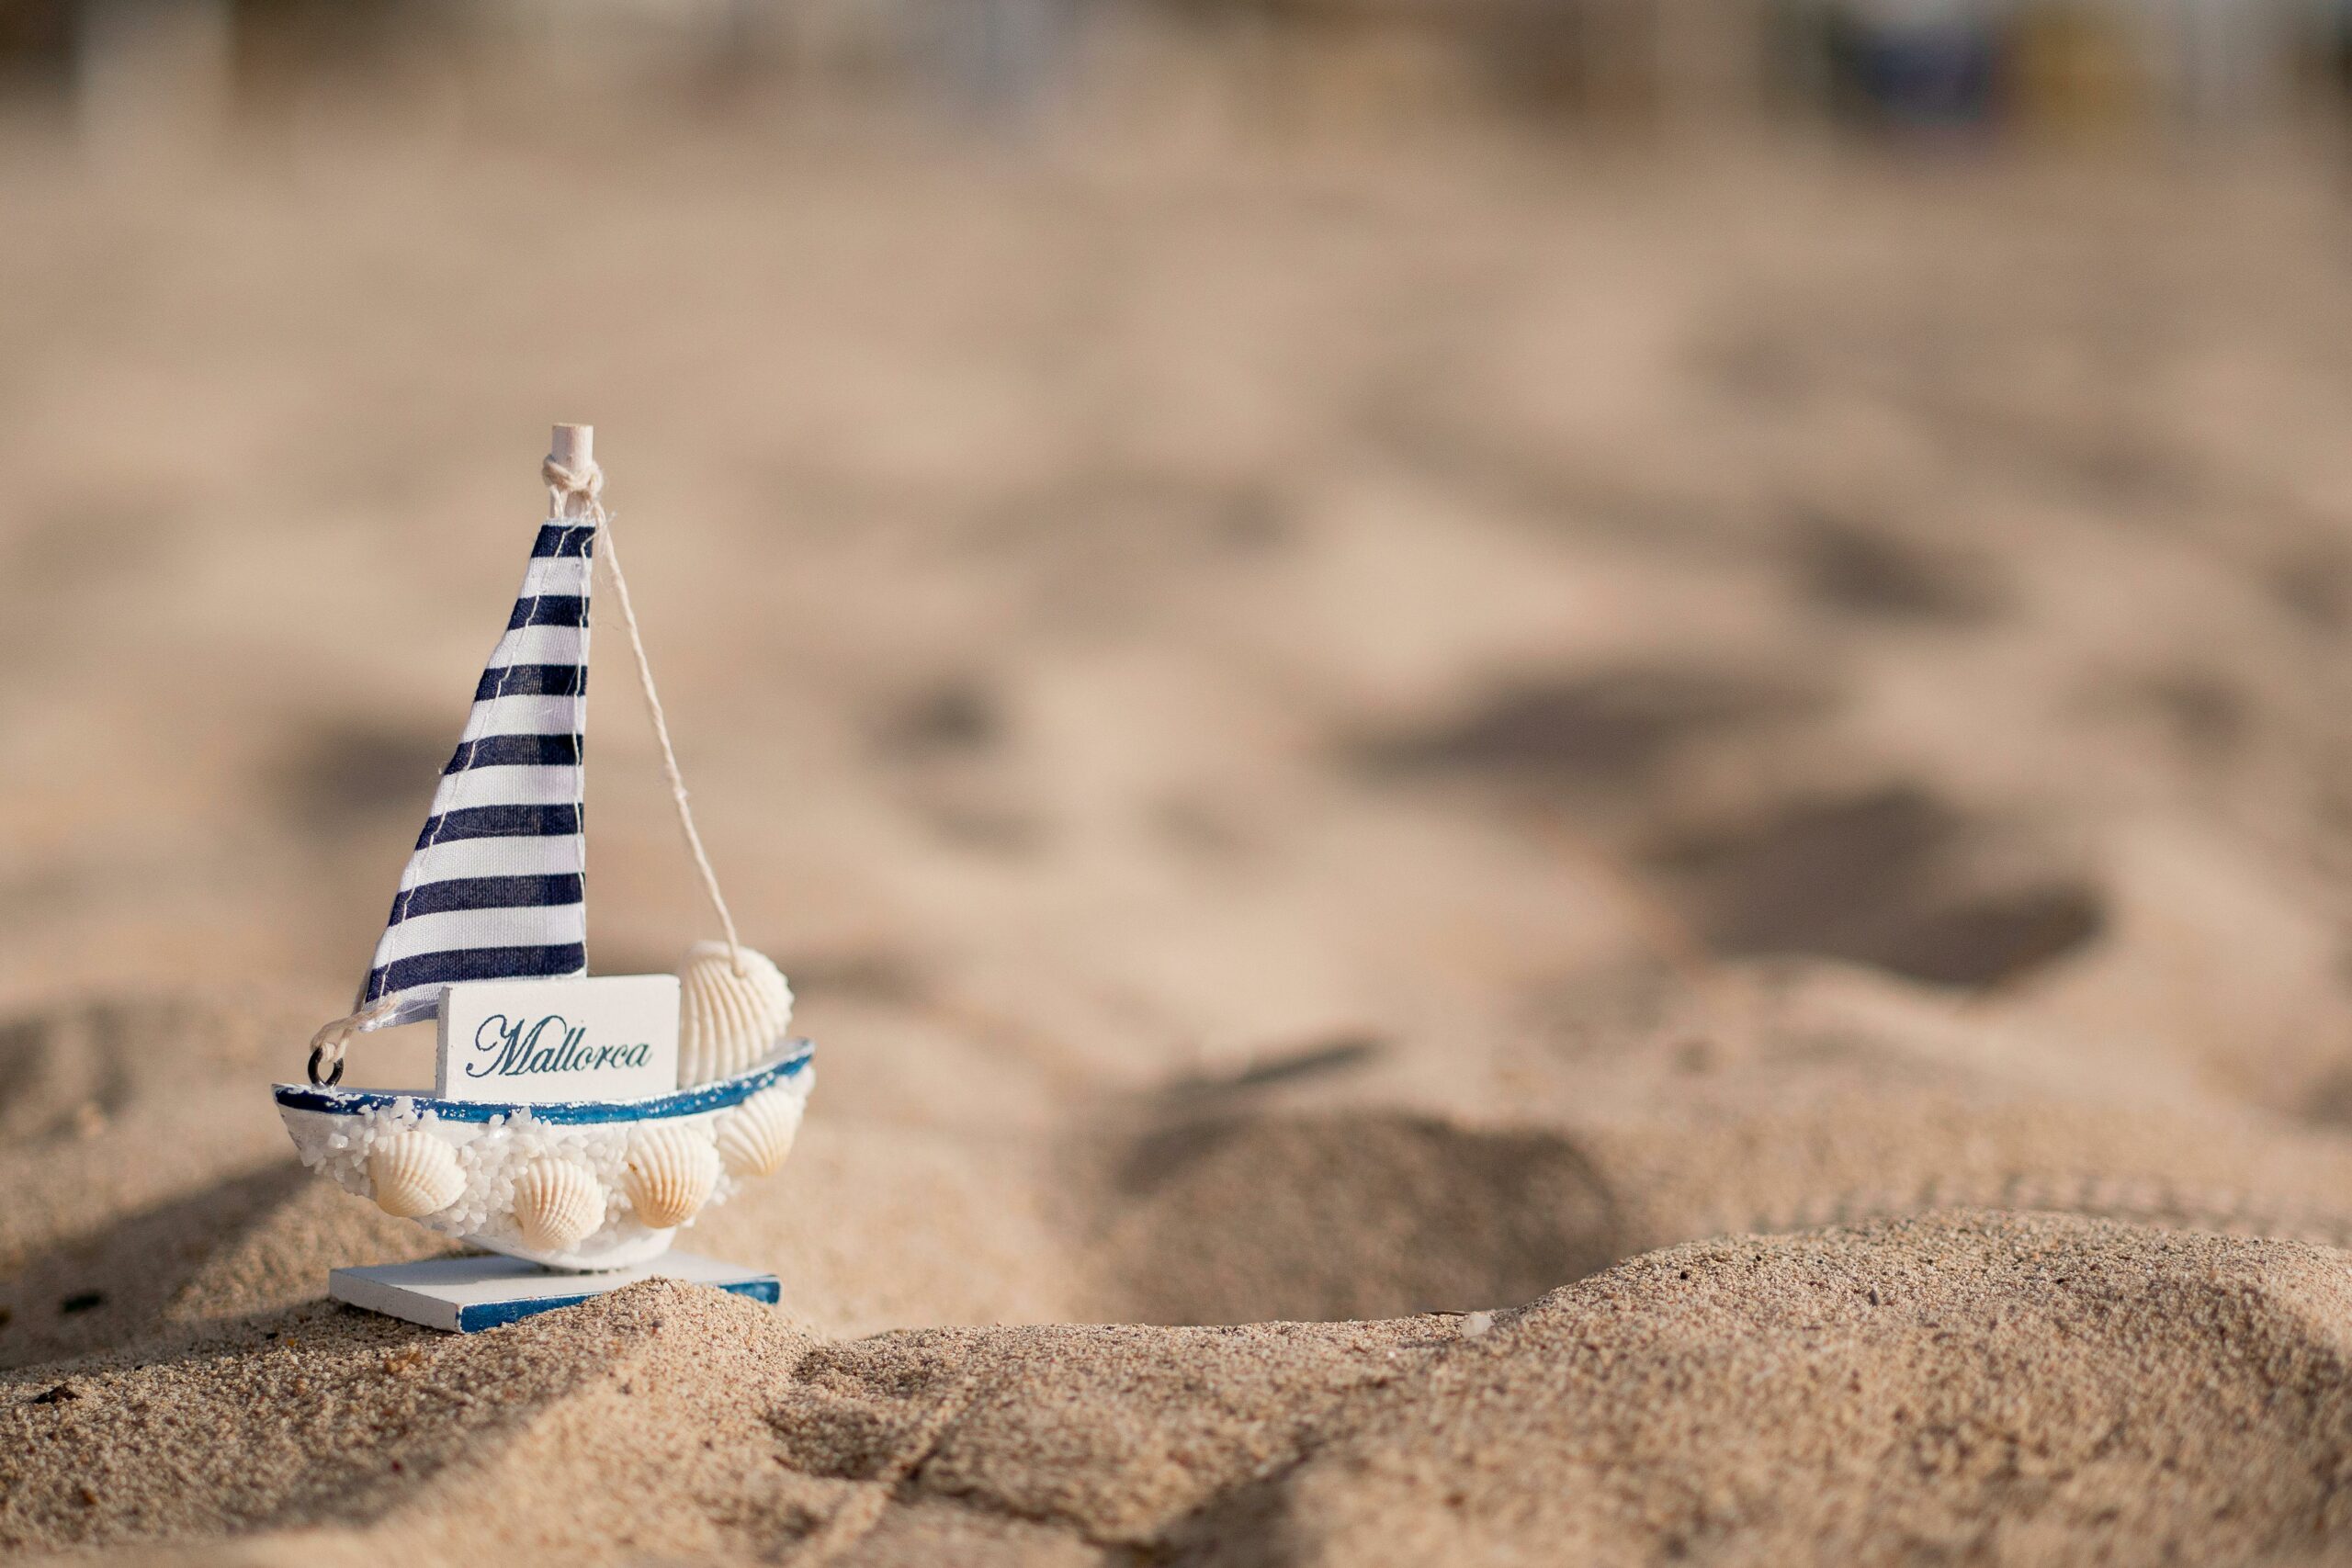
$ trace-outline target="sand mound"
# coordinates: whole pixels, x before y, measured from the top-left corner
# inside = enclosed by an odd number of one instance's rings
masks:
[[[719,1294],[655,1283],[517,1334],[458,1339],[421,1334],[401,1324],[315,1305],[246,1322],[153,1365],[128,1358],[90,1361],[70,1378],[19,1380],[11,1414],[28,1424],[18,1436],[41,1463],[11,1475],[4,1517],[13,1543],[62,1546],[317,1528],[384,1536],[431,1559],[449,1560],[499,1542],[627,1556],[634,1548],[677,1542],[680,1521],[695,1516],[706,1531],[695,1550],[746,1544],[724,1535],[728,1517],[765,1536],[754,1515],[766,1469],[740,1474],[746,1433],[764,1434],[764,1380],[787,1369],[809,1342],[764,1311]],[[728,1503],[726,1508],[672,1520],[676,1480]]]
[[[2285,1557],[2344,1545],[2328,1481],[2347,1440],[2343,1341],[2352,1264],[2329,1247],[2210,1235],[2219,1229],[2347,1239],[2340,1212],[2301,1198],[2336,1182],[2346,1157],[2330,1138],[2189,1099],[2116,1097],[1900,984],[1827,970],[1716,979],[1638,1032],[1655,1046],[1517,1078],[1514,1121],[1397,1110],[1430,1066],[1413,1046],[1322,1048],[1125,1094],[1084,1097],[1047,1139],[819,1118],[788,1171],[695,1232],[695,1244],[770,1263],[791,1281],[782,1314],[678,1286],[650,1286],[470,1340],[450,1339],[322,1304],[318,1284],[335,1261],[420,1254],[435,1240],[296,1170],[250,1105],[214,1107],[243,1129],[146,1156],[184,1114],[168,1075],[127,1076],[101,1119],[49,1114],[1,1158],[47,1202],[12,1213],[1,1350],[0,1544],[21,1549],[209,1547],[356,1561],[391,1546],[432,1562],[500,1551],[589,1562],[675,1553],[822,1562],[1091,1562],[1106,1552],[1233,1564],[1964,1553],[2061,1561],[2120,1540],[2134,1553]],[[71,1008],[18,1023],[58,1054],[251,1034],[258,1016],[125,1012],[101,1031]],[[1951,1212],[1808,1234],[1680,1241],[1703,1228],[1767,1232],[1962,1201],[2056,1213]],[[103,1202],[56,1177],[105,1169],[119,1185]],[[1625,1032],[1623,998],[1589,1001],[1593,1029]],[[989,1319],[1092,1316],[1102,1326],[990,1326]]]
[[[1819,1236],[1715,1242],[1652,1255],[1497,1318],[1492,1331],[1369,1403],[1360,1419],[1287,1479],[1269,1519],[1279,1544],[1260,1560],[1344,1563],[1542,1561],[1638,1562],[1694,1555],[1724,1562],[1908,1558],[2292,1560],[2345,1550],[2352,1517],[2336,1482],[2352,1452],[2352,1405],[2346,1405],[2352,1276],[2340,1254],[2290,1245],[2233,1243],[2040,1217],[1961,1214]]]
[[[909,1331],[827,1345],[731,1297],[657,1283],[489,1336],[456,1340],[320,1307],[298,1308],[158,1364],[100,1359],[61,1378],[15,1379],[0,1415],[0,1540],[14,1548],[89,1547],[245,1535],[356,1560],[368,1541],[429,1562],[516,1551],[587,1562],[709,1553],[833,1562],[1091,1562],[1105,1551],[1215,1564],[1986,1556],[2010,1562],[2074,1561],[2098,1554],[2293,1561],[2352,1544],[2352,1514],[2335,1480],[2352,1454],[2352,1263],[2316,1247],[2180,1235],[2060,1217],[1959,1213],[1855,1230],[1696,1244],[1643,1257],[1517,1309],[1473,1316],[1225,1328],[1052,1327]]]

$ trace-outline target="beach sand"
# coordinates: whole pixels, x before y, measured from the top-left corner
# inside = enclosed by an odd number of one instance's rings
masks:
[[[1499,139],[989,154],[696,122],[663,133],[365,120],[259,124],[227,165],[101,173],[12,143],[0,192],[0,1548],[208,1562],[762,1560],[807,1564],[2318,1561],[2352,1551],[2352,982],[2346,981],[2352,327],[2335,176],[2294,156],[2219,167],[1720,149],[1583,154]],[[746,936],[793,976],[820,1084],[791,1164],[687,1232],[686,1246],[782,1276],[777,1309],[658,1281],[480,1337],[447,1337],[325,1303],[329,1267],[428,1255],[436,1240],[301,1172],[266,1094],[349,998],[539,513],[538,446],[551,419],[591,420],[687,777]],[[603,972],[665,969],[705,926],[635,698],[603,674],[591,730],[592,957]],[[353,1082],[427,1082],[430,1043],[388,1034],[356,1047]]]

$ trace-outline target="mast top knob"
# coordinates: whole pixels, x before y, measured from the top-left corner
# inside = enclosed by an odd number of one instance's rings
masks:
[[[548,456],[558,464],[575,472],[582,472],[594,462],[594,425],[558,423],[553,426]]]

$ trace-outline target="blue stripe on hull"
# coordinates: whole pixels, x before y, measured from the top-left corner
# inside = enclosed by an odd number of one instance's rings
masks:
[[[348,1115],[386,1108],[403,1099],[447,1122],[481,1122],[527,1111],[534,1121],[571,1124],[623,1122],[687,1116],[727,1108],[808,1067],[814,1055],[812,1043],[796,1040],[784,1058],[733,1078],[649,1100],[616,1101],[571,1101],[532,1105],[449,1100],[421,1093],[281,1084],[273,1087],[275,1098],[282,1108]]]

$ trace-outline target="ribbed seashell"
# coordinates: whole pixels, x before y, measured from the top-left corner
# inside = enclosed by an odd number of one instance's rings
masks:
[[[703,942],[691,948],[681,969],[679,1082],[682,1089],[727,1077],[758,1062],[782,1039],[791,1021],[793,997],[785,976],[771,960],[747,948],[741,950],[741,972],[738,974],[732,951],[722,942]]]
[[[424,1132],[405,1131],[377,1139],[369,1152],[368,1168],[375,1201],[389,1213],[402,1218],[416,1218],[436,1213],[453,1203],[464,1190],[466,1179],[455,1149],[437,1136]]]
[[[597,1230],[604,1222],[605,1202],[602,1186],[593,1172],[572,1160],[550,1157],[535,1160],[515,1178],[512,1216],[524,1245],[544,1252],[564,1252]]]
[[[643,1130],[631,1140],[624,1184],[637,1219],[650,1229],[673,1228],[694,1215],[708,1198],[719,1174],[719,1156],[710,1143],[695,1132],[676,1127],[656,1128]]]
[[[740,1177],[765,1176],[778,1168],[790,1151],[803,1109],[800,1098],[785,1088],[772,1088],[752,1096],[722,1121],[716,1136],[717,1150],[729,1171]]]

